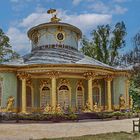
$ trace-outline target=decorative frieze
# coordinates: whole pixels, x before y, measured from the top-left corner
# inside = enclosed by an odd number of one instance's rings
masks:
[[[41,80],[40,83],[40,88],[43,87],[48,87],[46,86],[50,85],[49,81],[47,80]]]
[[[32,51],[44,50],[50,48],[63,48],[72,50],[77,51],[77,49],[71,46],[62,44],[48,44],[46,45],[38,46],[34,48],[32,48]]]
[[[33,85],[31,79],[28,79],[26,82],[26,86],[32,87]]]
[[[83,87],[83,80],[78,80],[77,85],[77,87]]]
[[[60,79],[60,81],[58,87],[62,85],[69,85],[69,81],[66,79]]]
[[[99,85],[99,81],[97,79],[92,82],[93,86],[98,86]]]

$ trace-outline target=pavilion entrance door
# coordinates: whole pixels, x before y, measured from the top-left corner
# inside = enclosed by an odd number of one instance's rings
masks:
[[[45,86],[41,89],[41,93],[40,96],[41,94],[40,102],[41,110],[43,111],[47,105],[50,105],[50,88],[46,86]]]
[[[78,109],[82,110],[81,109],[83,108],[84,102],[84,96],[82,87],[78,87],[77,90],[77,103]]]
[[[95,104],[99,105],[100,103],[100,99],[99,88],[98,87],[94,87],[93,90],[93,104],[97,103]]]
[[[58,93],[58,105],[59,103],[61,107],[65,110],[67,109],[70,104],[70,97],[69,88],[66,86],[64,85],[60,87]]]

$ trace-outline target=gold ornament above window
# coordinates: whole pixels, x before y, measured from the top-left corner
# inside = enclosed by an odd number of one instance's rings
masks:
[[[60,42],[64,41],[65,39],[65,32],[61,31],[62,32],[57,32],[56,35],[56,40]]]

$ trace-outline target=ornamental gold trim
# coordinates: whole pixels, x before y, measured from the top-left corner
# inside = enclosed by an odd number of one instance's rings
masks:
[[[48,77],[49,76],[52,80],[52,78],[58,78],[59,77],[61,73],[57,71],[51,71],[46,73]]]
[[[82,75],[87,79],[95,78],[98,74],[94,72],[86,72]]]
[[[18,76],[20,80],[26,79],[27,80],[31,78],[31,75],[27,73],[23,72],[22,73],[18,73],[17,76],[17,78]]]
[[[55,39],[59,42],[63,42],[64,41],[66,37],[66,33],[63,31],[59,31],[59,30],[55,32]],[[61,41],[58,37],[58,34],[62,34],[63,35],[63,39]]]

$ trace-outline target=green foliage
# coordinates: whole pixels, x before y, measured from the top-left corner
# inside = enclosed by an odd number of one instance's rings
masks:
[[[19,54],[18,54],[14,51],[12,50],[12,46],[10,45],[10,41],[8,35],[7,37],[1,28],[0,31],[0,63],[6,61],[8,61],[12,59],[20,57],[19,56]]]
[[[2,116],[0,116],[2,119],[0,120],[4,120],[8,121],[13,120],[18,120],[16,119],[21,120],[22,120],[26,121],[24,120],[31,121],[49,121],[56,122],[70,120],[74,121],[72,120],[77,120],[77,118],[78,118],[76,114],[70,113],[72,114],[63,114],[57,113],[49,114],[35,113],[27,114],[17,113],[19,114],[13,113],[12,112],[10,113],[0,114]]]
[[[99,26],[91,32],[92,40],[88,40],[85,36],[83,37],[81,45],[82,45],[81,51],[86,55],[87,55],[100,61],[107,64],[111,65],[115,65],[117,63],[116,60],[118,56],[119,52],[119,48],[120,49],[125,46],[125,42],[124,38],[126,35],[126,31],[125,24],[122,22],[118,22],[115,26],[114,30],[111,30],[111,27],[109,25],[105,25]]]
[[[73,114],[69,114],[68,117],[69,120],[77,120],[78,118],[78,116],[76,114],[72,113]]]
[[[136,78],[133,78],[133,80],[131,80],[130,89],[129,90],[129,94],[132,96],[133,100],[133,105],[134,109],[139,108],[140,108],[140,89],[138,88],[137,87],[134,81],[136,81],[134,79]]]
[[[106,133],[102,134],[90,135],[78,136],[74,137],[58,138],[50,138],[36,139],[37,140],[138,140],[140,139],[140,135],[139,133],[135,133],[134,135],[134,133],[120,132],[114,132],[110,133]]]
[[[131,78],[130,82],[131,81],[130,87],[129,94],[132,95],[133,101],[133,109],[135,110],[139,110],[140,108],[140,30],[134,37],[132,40],[134,45],[134,48],[130,51],[123,55],[121,59],[122,59],[122,63],[127,66],[128,65],[133,65],[133,72]]]

